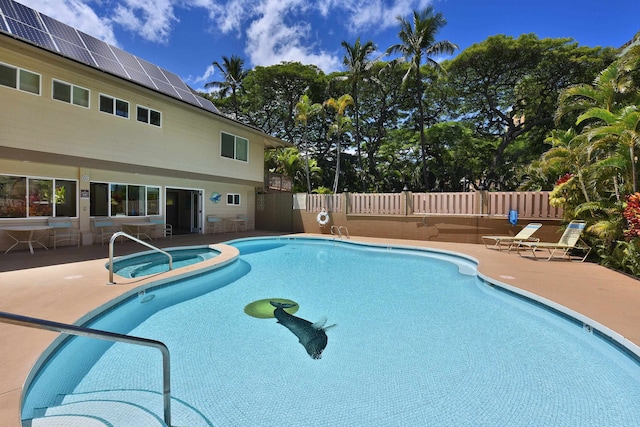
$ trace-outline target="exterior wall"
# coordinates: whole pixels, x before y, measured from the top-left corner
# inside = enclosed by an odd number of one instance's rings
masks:
[[[329,223],[323,227],[317,223],[317,213],[300,210],[294,211],[293,232],[331,234],[331,225],[346,226],[350,236],[362,236],[369,237],[436,241],[462,243],[482,244],[482,235],[514,235],[526,224],[531,221],[521,219],[516,226],[511,225],[505,217],[454,215],[411,215],[407,216],[361,215],[346,215],[342,213],[331,213]],[[542,241],[557,242],[560,236],[561,221],[556,219],[534,221],[544,224],[536,234]]]
[[[3,35],[0,39],[0,62],[39,74],[41,81],[40,96],[0,85],[0,174],[77,181],[77,215],[72,218],[83,234],[83,244],[91,244],[90,199],[86,196],[92,182],[155,186],[160,188],[160,215],[165,216],[166,188],[194,190],[202,196],[202,210],[198,214],[202,232],[212,232],[206,228],[206,215],[214,214],[224,218],[234,218],[241,214],[249,216],[249,224],[255,224],[255,188],[264,186],[264,147],[279,142],[258,130],[59,56],[55,54]],[[86,108],[52,99],[53,79],[90,90],[90,106]],[[249,140],[248,162],[221,157],[221,135],[222,131]],[[129,119],[99,111],[100,94],[127,101],[129,105]],[[137,105],[161,112],[162,120],[160,128],[136,120]],[[47,217],[0,218],[0,227],[18,225],[46,225]],[[226,198],[227,193],[240,194],[241,205],[227,205]],[[4,251],[13,243],[4,233],[0,233],[0,250]],[[215,192],[222,194],[222,201],[214,204],[209,198]],[[139,217],[116,216],[114,222],[132,221]]]
[[[2,128],[0,146],[102,161],[189,172],[228,178],[254,181],[261,184],[263,180],[263,135],[247,127],[171,98],[28,45],[3,36],[3,43],[0,47],[0,62],[24,68],[41,75],[41,95],[39,96],[0,86],[0,93],[3,101],[0,105],[0,117]],[[52,79],[64,81],[90,90],[90,108],[84,108],[52,99]],[[220,157],[220,134],[222,130],[249,140],[249,163]],[[129,102],[129,119],[99,112],[99,94],[103,94]],[[137,104],[162,112],[162,126],[158,127],[138,122],[134,116]]]

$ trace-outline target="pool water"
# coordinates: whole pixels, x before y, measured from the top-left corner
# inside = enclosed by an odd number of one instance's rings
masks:
[[[637,362],[589,332],[559,316],[493,288],[477,278],[469,260],[405,249],[377,247],[307,239],[249,239],[232,243],[240,249],[240,260],[216,271],[150,292],[154,299],[136,297],[98,319],[90,326],[164,341],[172,353],[173,425],[197,426],[389,426],[568,425],[619,426],[640,425],[640,368]],[[161,417],[161,357],[157,351],[124,344],[108,344],[85,338],[74,338],[48,362],[46,370],[33,382],[23,407],[23,418],[29,418],[36,407],[72,404],[85,398],[114,401],[132,401]],[[296,337],[274,319],[256,319],[245,314],[243,308],[253,301],[268,298],[290,298],[300,305],[295,315],[313,322],[325,316],[338,326],[327,330],[328,344],[320,360],[310,358]]]
[[[113,268],[115,273],[122,277],[131,278],[140,277],[169,271],[169,259],[165,254],[155,251],[147,251],[138,254],[120,257],[114,261]],[[219,252],[208,247],[192,247],[190,248],[171,248],[164,250],[172,255],[172,265],[174,269],[191,265],[213,258],[219,254]]]

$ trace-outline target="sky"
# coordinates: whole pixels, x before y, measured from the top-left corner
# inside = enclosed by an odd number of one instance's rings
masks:
[[[211,63],[236,55],[244,59],[246,69],[292,61],[316,65],[327,73],[344,69],[342,63],[345,51],[340,42],[345,41],[352,45],[359,36],[362,42],[373,41],[381,54],[390,46],[398,43],[398,16],[410,19],[414,10],[421,10],[430,5],[443,14],[448,24],[436,35],[436,40],[448,40],[460,46],[460,51],[493,35],[504,34],[515,37],[525,33],[535,33],[539,37],[571,37],[581,45],[619,47],[631,39],[640,29],[640,0],[634,0],[84,0],[16,0],[21,3],[177,74],[192,88],[204,91],[204,83],[224,80]]]

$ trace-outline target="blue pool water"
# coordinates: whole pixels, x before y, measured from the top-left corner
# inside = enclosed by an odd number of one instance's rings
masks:
[[[169,271],[169,262],[168,258],[165,254],[155,251],[148,251],[137,254],[121,257],[114,261],[113,267],[115,273],[123,277],[130,278],[140,277]],[[172,265],[174,269],[191,265],[213,258],[219,254],[219,252],[208,247],[190,247],[188,248],[168,248],[165,251],[172,255]]]
[[[384,248],[310,239],[248,239],[231,243],[240,249],[240,259],[219,270],[153,290],[131,299],[97,319],[89,326],[164,341],[172,353],[173,424],[177,426],[479,426],[621,426],[640,425],[640,367],[637,362],[574,323],[484,283],[475,276],[474,265],[466,259],[399,248]],[[75,337],[53,357],[33,383],[24,404],[23,418],[31,418],[38,407],[59,405],[48,413],[52,414],[96,402],[102,407],[131,402],[131,411],[143,410],[155,420],[162,417],[161,357],[156,350]],[[328,343],[321,360],[312,360],[294,335],[273,319],[254,319],[243,312],[248,303],[265,298],[290,298],[300,305],[295,315],[313,322],[325,316],[337,326],[327,331]],[[138,425],[148,425],[138,415],[131,415]]]

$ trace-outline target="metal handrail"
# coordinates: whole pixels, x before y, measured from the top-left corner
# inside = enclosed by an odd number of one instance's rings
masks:
[[[109,246],[109,284],[115,284],[113,277],[113,264],[114,242],[118,237],[126,237],[138,243],[148,247],[153,250],[157,251],[168,256],[169,260],[169,270],[173,270],[172,258],[171,254],[156,247],[150,244],[128,234],[124,232],[120,231],[115,233],[114,233],[110,239]]]
[[[170,356],[168,348],[165,344],[159,341],[138,337],[66,324],[4,312],[0,312],[0,322],[21,326],[47,330],[66,334],[126,343],[139,345],[156,348],[161,351],[163,360],[163,388],[164,422],[171,427],[171,404],[170,381]]]

